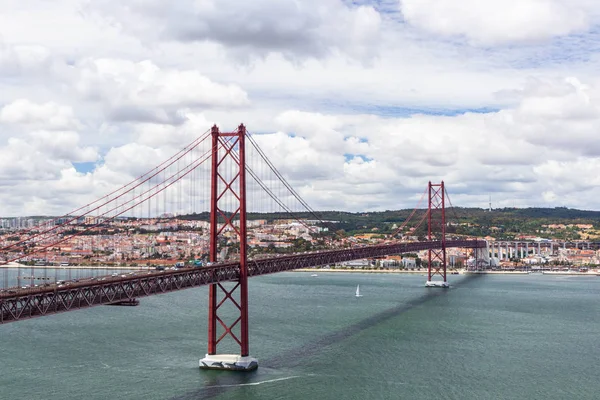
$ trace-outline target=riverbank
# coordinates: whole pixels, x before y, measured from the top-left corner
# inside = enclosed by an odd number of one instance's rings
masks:
[[[463,274],[501,274],[506,275],[504,274],[513,275],[527,275],[531,273],[528,271],[464,271]]]
[[[385,269],[381,270],[377,269],[345,269],[341,268],[331,269],[321,269],[304,268],[295,270],[292,272],[306,272],[315,274],[320,273],[368,273],[391,274],[419,274],[426,275],[428,270],[412,270],[390,269]],[[447,275],[487,274],[492,275],[536,275],[540,273],[533,273],[529,271],[467,271],[462,270],[458,271],[448,271]],[[560,275],[583,276],[600,276],[600,273],[596,272],[556,271],[544,271],[543,275]]]
[[[600,273],[595,271],[582,272],[574,271],[543,271],[542,274],[547,275],[565,275],[586,276],[596,276],[600,275]]]
[[[293,270],[293,272],[299,272],[322,273],[342,273],[340,272],[349,273],[366,273],[397,274],[419,274],[426,275],[428,270],[411,270],[389,269],[345,269],[341,268],[331,269],[320,269],[302,268],[300,269]],[[448,275],[452,274],[452,272],[448,271]],[[458,273],[454,273],[455,275]]]

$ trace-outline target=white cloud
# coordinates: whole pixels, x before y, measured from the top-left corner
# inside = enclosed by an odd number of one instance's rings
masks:
[[[272,146],[265,149],[284,171],[303,171],[292,176],[299,187],[319,187],[327,193],[319,197],[316,191],[308,190],[315,203],[327,207],[332,198],[349,208],[359,210],[377,196],[377,209],[394,208],[394,203],[405,194],[417,192],[429,181],[445,180],[451,193],[462,201],[471,202],[490,193],[500,202],[496,193],[504,193],[507,205],[512,205],[559,204],[565,199],[573,200],[572,206],[591,207],[587,199],[571,196],[572,192],[595,190],[594,179],[590,179],[600,148],[593,133],[600,130],[600,115],[591,111],[583,113],[569,111],[567,104],[575,104],[577,110],[595,110],[599,103],[595,94],[598,89],[567,77],[561,81],[539,81],[539,89],[530,85],[523,91],[521,102],[514,108],[486,114],[469,113],[456,116],[415,115],[408,118],[381,119],[366,115],[354,116],[313,114],[289,110],[277,118],[287,132],[299,136],[291,137],[278,133],[277,140],[264,138]],[[304,159],[304,168],[299,168],[297,160],[308,154],[312,157]],[[349,159],[341,159],[342,154],[350,155]]]
[[[68,131],[35,131],[18,138],[10,138],[5,146],[0,147],[0,179],[13,182],[17,185],[19,180],[29,181],[33,180],[41,183],[45,180],[51,180],[60,175],[63,169],[72,167],[72,163],[85,162],[95,162],[99,156],[94,148],[79,146],[79,136],[76,132]]]
[[[79,147],[79,133],[71,131],[35,131],[30,133],[31,139],[31,144],[41,152],[54,159],[60,159],[67,160],[71,162],[95,162],[98,158],[98,154],[95,148],[89,147]]]
[[[585,0],[531,0],[527,1],[517,0],[399,0],[403,16],[409,24],[434,34],[449,36],[463,36],[478,44],[491,45],[518,42],[533,42],[559,36],[587,31],[591,26],[600,8],[596,2]]]
[[[77,90],[88,99],[99,100],[107,106],[109,116],[118,121],[147,121],[163,123],[183,123],[182,116],[177,112],[181,109],[198,107],[203,108],[238,107],[248,105],[248,96],[239,86],[231,84],[220,84],[213,82],[196,70],[161,69],[150,61],[134,62],[115,59],[96,59],[84,61],[78,68],[80,75],[76,85]]]
[[[65,160],[46,157],[39,148],[34,147],[26,140],[11,138],[6,145],[0,149],[0,181],[4,184],[13,186],[17,185],[21,186],[22,181],[36,181],[41,182],[54,179],[60,174],[60,170],[68,165]]]
[[[25,72],[34,72],[41,73],[46,69],[50,68],[52,64],[52,59],[51,54],[46,47],[39,45],[18,45],[12,46],[4,44],[0,40],[0,72],[4,75],[18,75]]]
[[[10,188],[10,197],[0,191],[0,201],[5,214],[60,212],[84,204],[112,190],[162,161],[216,124],[229,131],[243,121],[272,160],[313,207],[350,210],[389,209],[414,206],[428,181],[445,180],[455,205],[486,205],[491,192],[495,206],[554,205],[596,208],[595,170],[600,150],[596,135],[600,129],[597,33],[599,7],[590,0],[538,0],[529,2],[404,0],[393,5],[366,1],[352,2],[337,0],[182,1],[175,4],[156,0],[131,2],[70,0],[20,2],[8,0],[0,17],[0,187]],[[178,190],[189,190],[189,181]],[[468,112],[483,109],[488,113]]]
[[[25,99],[18,99],[0,109],[0,123],[5,123],[22,125],[28,127],[38,127],[53,130],[66,130],[76,128],[80,125],[74,116],[73,109],[69,106],[60,105],[52,102],[41,104],[37,104]]]

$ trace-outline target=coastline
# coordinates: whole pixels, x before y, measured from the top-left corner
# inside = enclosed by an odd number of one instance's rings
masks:
[[[585,276],[599,276],[600,272],[590,271],[586,272],[570,271],[543,271],[542,274],[547,275],[564,275]]]
[[[427,275],[427,270],[417,271],[394,269],[385,269],[381,270],[377,269],[345,269],[341,268],[331,269],[301,268],[290,271],[293,272],[308,272],[315,273],[319,272],[324,273],[340,273],[344,272],[349,273],[371,273],[394,274],[418,274]],[[452,274],[449,270],[448,275]]]
[[[526,271],[467,271],[462,270],[458,271],[448,271],[446,275],[469,275],[473,274],[492,275],[541,275],[574,276],[600,276],[600,273],[596,272],[556,271],[546,271],[542,273]],[[292,272],[328,273],[370,273],[393,274],[418,274],[427,275],[427,270],[417,271],[394,269],[385,270],[367,269],[345,269],[341,268],[331,269],[303,268],[292,270]],[[452,272],[459,272],[457,274]]]

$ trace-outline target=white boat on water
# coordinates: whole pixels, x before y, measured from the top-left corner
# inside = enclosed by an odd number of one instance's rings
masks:
[[[359,285],[357,285],[355,297],[364,297],[360,294],[360,290]]]
[[[317,274],[311,274],[311,277],[316,277],[319,275]]]

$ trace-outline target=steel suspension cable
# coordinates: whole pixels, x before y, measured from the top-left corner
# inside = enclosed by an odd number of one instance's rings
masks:
[[[291,186],[266,156],[266,155],[249,133],[247,136],[250,142],[261,157],[264,162],[269,168],[274,173],[277,178],[300,203],[311,214],[322,224],[327,226],[329,224],[321,219],[316,213]],[[310,231],[316,231],[316,228],[309,225],[284,204],[282,200],[247,166],[247,170],[263,190],[289,215]],[[344,238],[335,231],[333,231],[335,236],[341,239]],[[234,157],[238,157],[235,154]]]
[[[312,215],[323,224],[325,223],[308,204],[293,188],[282,175],[267,157],[256,141],[254,139],[251,134],[248,134],[248,138],[250,142],[271,170],[289,191],[300,203]]]
[[[136,203],[112,216],[107,218],[108,222],[116,218],[131,210],[140,204],[142,204],[147,200],[166,190],[169,187],[178,182],[178,181],[186,176],[203,163],[210,158],[212,151],[207,151],[205,154],[205,158],[195,163],[195,165],[172,182],[169,183],[162,188],[157,189],[156,193],[152,194]],[[65,237],[58,241],[45,246],[30,254],[37,254],[51,247],[88,232],[92,229],[97,227],[107,221],[104,220],[72,235]],[[0,265],[4,265],[22,258],[26,256],[25,255],[17,257],[1,262]],[[167,179],[146,192],[144,194],[156,188],[172,177],[167,178]]]
[[[457,224],[459,222],[459,218],[452,203],[449,195],[445,187],[444,186],[444,191],[447,199],[450,204],[450,209],[451,209]]]
[[[414,228],[413,226],[413,232],[417,232],[415,231],[422,225],[426,218],[429,214],[429,210],[428,208],[419,222]]]
[[[169,167],[175,164],[181,158],[203,142],[209,135],[204,134],[203,136],[192,143],[198,142],[188,149],[189,146],[175,154],[180,156],[175,159],[175,155],[166,161],[174,160],[170,164],[164,166],[165,162],[164,162],[159,165],[160,169],[153,174],[126,191],[113,198],[108,200],[94,208],[86,212],[86,214],[97,211],[102,207],[116,201],[132,191],[135,197],[135,189],[147,182],[164,171]],[[83,215],[70,217],[70,219],[63,223],[36,234],[7,246],[0,248],[0,251],[7,250],[25,242],[67,226],[72,222],[82,217]],[[97,202],[108,197],[131,184],[137,182],[137,179],[105,196],[87,205],[79,208],[77,211],[87,207],[91,204],[99,203]],[[141,177],[145,177],[150,173],[159,167],[156,167]],[[123,204],[126,204],[132,200],[128,200]],[[183,154],[179,155],[183,151]]]
[[[47,223],[53,223],[58,221],[64,218],[68,218],[74,214],[101,201],[102,200],[115,194],[131,185],[145,177],[153,171],[159,169],[170,161],[177,157],[180,153],[184,152],[188,148],[192,148],[198,145],[202,142],[209,136],[210,130],[208,130],[199,137],[186,146],[181,150],[149,171],[117,189],[105,195],[94,201],[80,207],[67,213],[62,216],[58,217],[46,222]],[[36,227],[31,228],[21,232],[22,233],[26,233],[31,231],[35,229]],[[4,250],[4,248],[0,248],[0,250]],[[96,210],[94,209],[88,212]]]
[[[409,216],[397,230],[391,235],[392,237],[399,233],[408,223],[415,214],[417,210],[418,210],[421,203],[424,199],[427,192],[427,188],[423,193],[415,208],[413,210]]]
[[[258,176],[249,165],[246,165],[246,170],[251,176],[268,195],[289,215],[294,219],[295,219],[309,230],[313,230],[314,228],[309,226],[303,221],[294,215],[293,211],[288,207],[283,202]],[[232,152],[231,155],[234,160],[239,163],[239,159],[238,155],[234,152]]]

